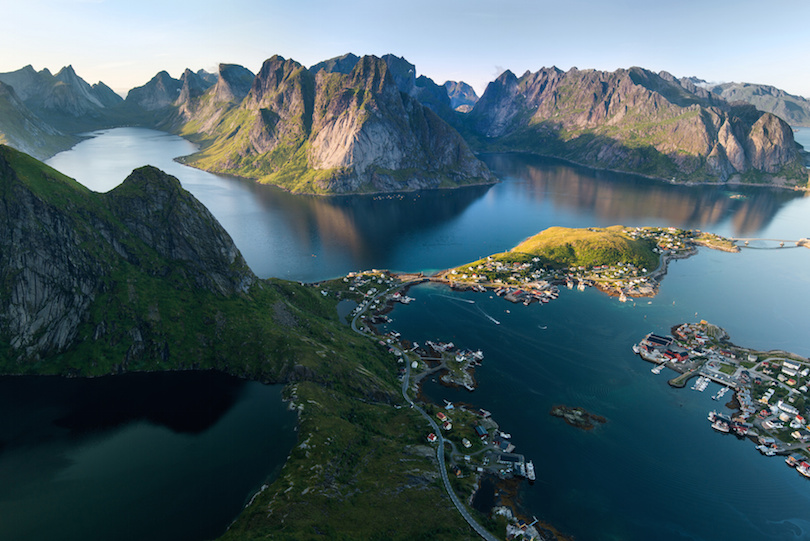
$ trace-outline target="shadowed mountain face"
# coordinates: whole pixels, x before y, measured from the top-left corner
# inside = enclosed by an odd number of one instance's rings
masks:
[[[735,175],[754,181],[771,181],[777,177],[792,183],[807,181],[791,130],[785,122],[770,113],[763,113],[751,107],[735,106],[687,80],[679,81],[666,72],[656,74],[640,68],[610,72],[571,69],[567,73],[552,67],[534,73],[528,72],[519,78],[507,70],[489,86],[468,117],[471,129],[482,136],[482,144],[503,148],[531,150],[568,159],[592,166],[637,172],[684,181],[714,179],[724,181]]]
[[[472,87],[463,81],[445,81],[444,86],[450,99],[450,105],[454,110],[465,113],[471,111],[474,106],[477,102],[479,98]]]
[[[114,348],[122,341],[131,343],[124,356],[125,362],[148,354],[167,359],[169,342],[149,341],[150,330],[125,316],[126,307],[106,306],[112,312],[102,316],[97,303],[122,287],[135,305],[166,286],[224,297],[246,292],[256,280],[229,237],[204,206],[181,188],[178,180],[148,166],[134,171],[119,187],[103,195],[91,191],[42,164],[8,147],[0,147],[0,184],[2,196],[0,211],[0,266],[3,288],[0,297],[0,356],[22,361],[54,356],[67,350],[88,331],[94,340]],[[154,303],[146,320],[161,321],[160,306]]]

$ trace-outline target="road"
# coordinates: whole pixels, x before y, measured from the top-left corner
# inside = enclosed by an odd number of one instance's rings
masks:
[[[411,399],[408,393],[410,384],[411,361],[404,351],[392,346],[394,350],[401,354],[406,370],[403,378],[401,390],[403,397],[410,406],[417,411],[427,420],[438,439],[437,458],[439,469],[447,494],[461,515],[479,536],[488,541],[501,541],[483,527],[472,517],[463,503],[459,500],[451,486],[446,467],[444,453],[445,440],[442,435],[440,428],[433,418]],[[374,337],[363,332],[357,328],[357,320],[366,311],[364,310],[357,313],[352,319],[351,326],[354,331],[366,337],[372,338]],[[375,296],[372,301],[388,293],[393,290],[411,284],[410,282],[386,289]]]

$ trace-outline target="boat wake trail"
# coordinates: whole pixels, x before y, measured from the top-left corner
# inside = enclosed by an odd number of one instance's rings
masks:
[[[454,301],[467,303],[471,304],[475,304],[475,300],[463,299],[447,295],[439,294],[434,294],[431,296],[436,296],[445,298],[450,299]]]
[[[500,322],[488,314],[482,309],[481,310],[480,306],[476,306],[481,313],[482,314],[490,320],[497,325],[500,325]]]

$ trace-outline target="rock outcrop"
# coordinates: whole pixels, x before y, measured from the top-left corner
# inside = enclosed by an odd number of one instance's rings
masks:
[[[558,156],[591,166],[621,170],[684,181],[726,180],[735,175],[745,175],[748,180],[767,180],[773,177],[785,177],[794,182],[806,182],[807,178],[790,127],[776,116],[752,108],[733,105],[689,80],[679,80],[665,72],[656,74],[640,68],[611,72],[571,69],[567,73],[555,68],[545,68],[535,73],[527,72],[519,78],[507,70],[489,85],[468,118],[470,128],[484,137],[488,147],[527,150]]]

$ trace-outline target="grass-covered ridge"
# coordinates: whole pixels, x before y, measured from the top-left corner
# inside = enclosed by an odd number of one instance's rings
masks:
[[[604,265],[631,264],[638,268],[655,268],[658,263],[658,254],[654,251],[655,243],[645,239],[634,239],[626,233],[624,226],[612,226],[607,228],[579,228],[551,227],[525,240],[507,252],[498,253],[458,268],[457,272],[468,271],[473,272],[482,265],[500,262],[511,264],[531,264],[535,267],[549,269],[564,269],[570,267],[591,267]]]
[[[581,266],[610,265],[622,263],[631,263],[639,268],[653,268],[657,265],[658,257],[652,250],[655,246],[648,241],[633,239],[625,233],[623,226],[613,226],[606,228],[598,228],[576,229],[560,227],[552,227],[523,241],[507,253],[513,255],[524,254],[543,258],[560,266]]]

